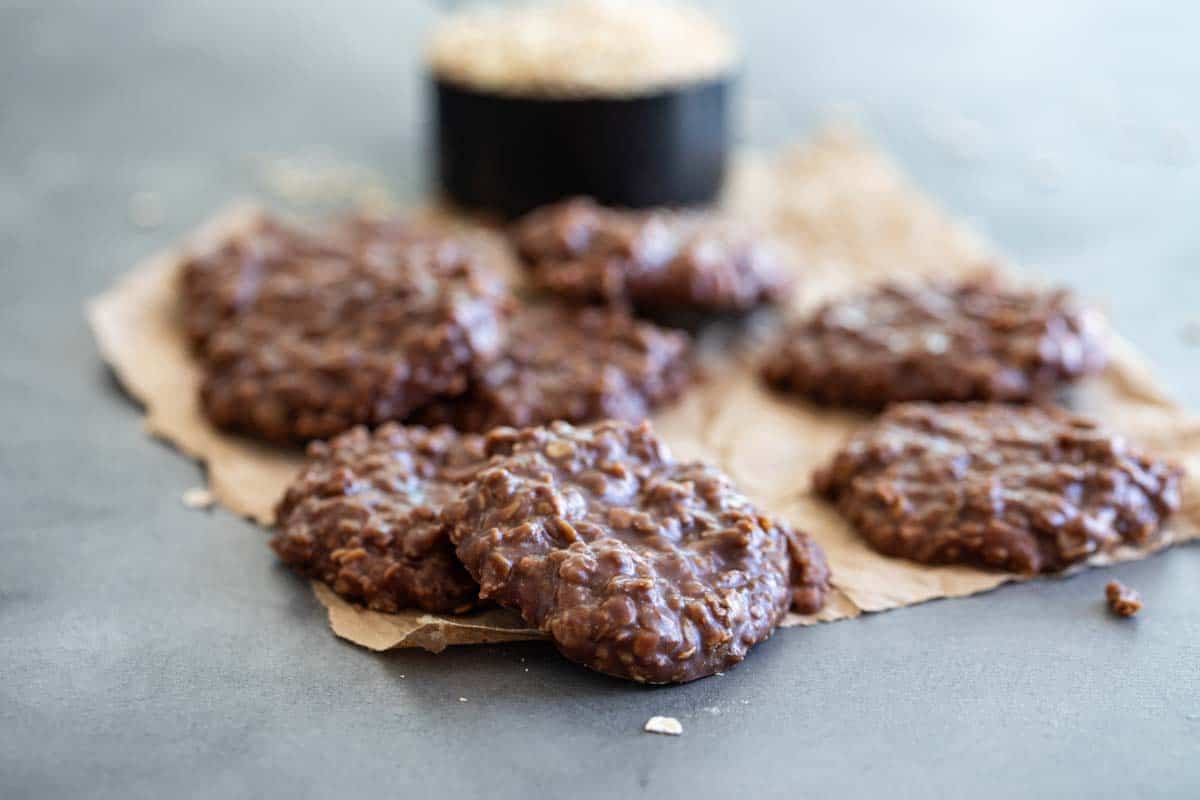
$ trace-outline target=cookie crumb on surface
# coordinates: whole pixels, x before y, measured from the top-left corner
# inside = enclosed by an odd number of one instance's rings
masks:
[[[1108,606],[1113,613],[1122,617],[1131,617],[1137,614],[1142,608],[1142,603],[1139,592],[1117,581],[1113,580],[1106,585],[1105,590]]]
[[[188,489],[183,493],[181,498],[182,502],[187,508],[201,510],[210,509],[215,503],[215,499],[211,491],[203,487],[194,487]]]
[[[683,730],[682,726],[678,719],[673,717],[657,716],[653,716],[644,724],[644,732],[660,734],[665,735],[678,736],[682,734]]]

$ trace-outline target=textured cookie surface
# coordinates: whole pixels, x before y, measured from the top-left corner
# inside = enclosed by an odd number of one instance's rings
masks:
[[[308,461],[279,504],[276,514],[276,532],[270,544],[283,561],[303,574],[325,582],[341,596],[375,610],[391,613],[411,607],[434,612],[464,611],[475,603],[479,589],[456,558],[446,530],[439,517],[442,507],[456,497],[463,481],[482,460],[482,438],[443,428],[404,427],[388,423],[371,433],[358,427],[328,442],[314,442],[309,446]]]
[[[640,421],[657,407],[678,397],[693,377],[688,335],[634,319],[623,311],[594,308],[571,309],[554,306],[520,307],[507,322],[505,345],[499,359],[474,369],[469,390],[458,399],[433,403],[416,416],[428,424],[449,423],[462,430],[483,432],[500,425],[516,427],[536,426],[557,420],[578,423],[607,419]]]
[[[435,396],[459,394],[466,389],[468,369],[495,355],[500,339],[497,305],[501,289],[463,242],[399,223],[350,219],[317,233],[304,232],[264,218],[256,228],[212,251],[197,255],[185,264],[182,276],[182,314],[186,330],[206,371],[200,394],[202,408],[214,424],[274,441],[301,441],[335,435],[357,424],[373,425],[400,418]]]
[[[781,299],[789,289],[788,273],[775,247],[739,223],[705,213],[666,211],[633,211],[604,208],[584,199],[573,199],[532,212],[517,224],[514,236],[519,253],[531,268],[535,284],[544,290],[579,301],[627,303],[641,309],[688,309],[706,312],[738,312]]]
[[[520,610],[527,622],[550,635],[564,656],[604,673],[654,683],[686,681],[708,675],[742,660],[753,645],[768,637],[796,595],[812,611],[823,602],[828,574],[819,550],[805,537],[762,515],[711,466],[674,461],[647,425],[605,422],[584,428],[557,423],[544,428],[498,429],[487,436],[488,463],[444,514],[461,560],[481,585],[481,596]]]
[[[863,537],[880,552],[928,563],[968,563],[1028,574],[1057,571],[1123,544],[1141,545],[1154,540],[1164,519],[1180,505],[1181,469],[1144,454],[1085,418],[1049,407],[972,403],[964,404],[901,404],[888,409],[880,418],[852,436],[828,466],[815,473],[815,489],[832,500]]]
[[[786,331],[764,368],[764,377],[774,386],[826,404],[874,408],[893,402],[994,400],[1025,401],[1052,394],[1060,385],[1102,368],[1104,361],[1098,318],[1077,306],[1067,292],[1011,289],[988,277],[978,277],[961,282],[887,283],[861,295],[833,301]]]

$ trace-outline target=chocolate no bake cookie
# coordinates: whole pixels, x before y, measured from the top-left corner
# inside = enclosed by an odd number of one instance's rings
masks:
[[[793,600],[793,581],[806,610],[815,610],[824,600],[826,569],[817,546],[760,513],[717,470],[704,464],[675,462],[648,426],[607,421],[583,428],[561,423],[518,431],[501,427],[488,435],[485,448],[491,459],[444,514],[459,557],[481,586],[481,596],[520,610],[526,621],[551,636],[564,656],[604,673],[651,683],[682,682],[708,675],[742,660],[751,646],[768,637]]]
[[[997,404],[913,404],[894,405],[869,426],[853,435],[827,466],[814,475],[815,490],[836,502],[840,511],[869,543],[882,553],[928,563],[967,563],[1027,574],[1056,571],[1124,544],[1143,545],[1155,540],[1163,520],[1179,506],[1182,469],[1145,455],[1088,419],[1054,408]]]
[[[183,266],[182,311],[185,328],[206,371],[200,394],[202,408],[215,425],[275,441],[301,441],[335,435],[359,423],[373,425],[400,418],[437,396],[461,394],[466,388],[469,369],[497,354],[501,341],[498,306],[503,295],[498,281],[462,241],[400,223],[352,219],[313,234],[264,218],[255,228],[212,251],[194,256]]]
[[[799,614],[812,614],[822,609],[830,589],[831,572],[825,555],[819,544],[810,536],[789,526],[782,525],[788,538],[791,569],[791,577],[790,581],[792,593],[791,608]]]
[[[863,294],[829,302],[786,331],[764,368],[764,377],[772,386],[830,405],[877,408],[892,402],[994,400],[1027,401],[1052,394],[1060,385],[1102,368],[1105,359],[1097,318],[1077,306],[1066,291],[1040,291],[1007,287],[991,277],[978,277],[959,282],[935,281],[911,284],[886,283]]]
[[[644,310],[692,310],[704,312],[743,312],[784,297],[790,287],[788,272],[774,247],[743,225],[708,213],[675,211],[638,211],[604,208],[586,199],[576,198],[534,211],[517,224],[514,235],[517,249],[532,271],[535,286],[575,301],[625,303]]]
[[[440,516],[441,507],[456,497],[462,482],[483,459],[482,437],[459,434],[448,428],[403,427],[389,422],[371,433],[360,426],[326,443],[316,441],[309,446],[308,461],[279,504],[276,513],[276,532],[270,544],[282,560],[301,573],[324,582],[342,596],[375,610],[390,613],[411,607],[436,612],[461,612],[473,606],[479,589],[456,557]]]
[[[435,402],[417,414],[416,420],[430,424],[449,423],[462,430],[483,432],[500,425],[524,427],[560,420],[579,423],[611,418],[637,422],[645,418],[653,408],[678,397],[692,377],[689,337],[636,319],[617,309],[530,306],[518,308],[506,325],[507,337],[502,356],[473,370],[469,392],[456,399]]]

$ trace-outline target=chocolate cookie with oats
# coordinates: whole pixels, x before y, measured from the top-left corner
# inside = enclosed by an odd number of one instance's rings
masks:
[[[477,601],[478,587],[455,556],[446,529],[439,517],[442,506],[456,497],[462,483],[483,459],[482,437],[458,434],[449,428],[429,429],[388,424],[371,433],[361,426],[327,442],[313,442],[308,448],[308,461],[276,508],[276,532],[270,544],[282,560],[301,574],[323,581],[344,598],[378,611],[393,613],[410,607],[436,612],[462,612]]]
[[[764,377],[772,386],[830,405],[877,408],[892,402],[994,400],[1022,402],[1049,395],[1063,384],[1100,369],[1105,361],[1098,320],[1094,314],[1078,307],[1067,292],[1016,289],[985,276],[959,282],[885,283],[863,294],[829,302],[788,330],[781,338],[777,349],[764,366]]]
[[[277,442],[327,438],[358,424],[372,425],[401,418],[436,396],[465,392],[469,368],[494,356],[500,345],[498,305],[502,294],[499,282],[462,241],[400,223],[350,219],[319,232],[299,231],[264,217],[254,229],[186,262],[182,274],[182,312],[184,325],[205,371],[199,397],[204,412],[215,425]]]
[[[507,337],[502,356],[473,370],[470,390],[459,398],[432,403],[415,417],[426,424],[449,423],[462,430],[483,432],[500,425],[523,427],[559,420],[577,423],[609,418],[640,422],[654,408],[678,397],[693,377],[688,335],[639,321],[620,310],[592,308],[572,309],[555,306],[521,306],[506,324]]]
[[[649,426],[607,421],[584,428],[561,423],[518,431],[501,427],[488,435],[485,448],[491,459],[444,514],[460,559],[480,584],[481,596],[519,610],[527,622],[549,635],[566,657],[604,673],[650,683],[683,682],[709,675],[742,660],[753,645],[768,637],[793,601],[793,584],[810,612],[823,603],[827,573],[819,548],[759,512],[717,470],[704,464],[675,462]]]
[[[1057,571],[1125,544],[1144,545],[1155,539],[1165,518],[1179,507],[1182,470],[1144,454],[1090,420],[1054,408],[975,403],[971,404],[903,404],[894,406],[850,439],[827,466],[815,473],[815,490],[837,503],[838,509],[877,551],[926,563],[967,563],[1027,574]]]
[[[604,208],[588,200],[576,198],[531,212],[516,225],[514,237],[517,249],[532,271],[535,286],[575,301],[625,303],[644,310],[692,310],[704,312],[741,312],[784,298],[790,287],[788,272],[775,248],[747,227],[709,213],[673,211],[636,211]]]
[[[819,544],[808,535],[789,526],[783,525],[789,543],[790,562],[791,608],[799,614],[812,614],[822,610],[831,587],[831,572],[825,555]]]

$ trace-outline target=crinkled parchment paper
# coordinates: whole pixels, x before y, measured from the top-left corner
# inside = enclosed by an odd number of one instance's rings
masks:
[[[655,417],[655,425],[679,457],[709,459],[724,468],[765,510],[786,517],[818,539],[830,559],[835,590],[825,610],[811,618],[789,615],[786,625],[841,619],[938,598],[962,596],[989,590],[1018,576],[959,567],[929,567],[881,556],[864,545],[828,506],[809,493],[809,474],[865,416],[821,409],[767,392],[752,368],[763,341],[751,333],[746,343],[677,405]],[[886,158],[853,134],[828,132],[815,141],[771,160],[748,158],[738,167],[727,203],[733,209],[764,224],[797,250],[804,270],[796,310],[881,277],[902,274],[958,274],[998,262],[978,240],[907,183]],[[128,391],[145,406],[146,430],[206,464],[212,492],[224,507],[269,525],[274,504],[300,463],[300,452],[271,448],[217,432],[206,423],[195,404],[198,372],[174,319],[178,250],[150,259],[89,305],[88,314],[102,353]],[[1156,549],[1200,536],[1200,420],[1185,413],[1159,390],[1137,352],[1114,335],[1109,369],[1072,392],[1070,403],[1149,448],[1183,462],[1191,475],[1184,491],[1185,505]],[[389,615],[365,611],[343,601],[322,585],[313,584],[337,635],[374,650],[416,645],[437,651],[448,645],[537,638],[514,613],[494,610],[459,617],[413,612]],[[229,210],[196,234],[187,246],[211,244],[248,223],[257,212],[247,205]],[[1093,564],[1143,558],[1152,550],[1127,548]]]

